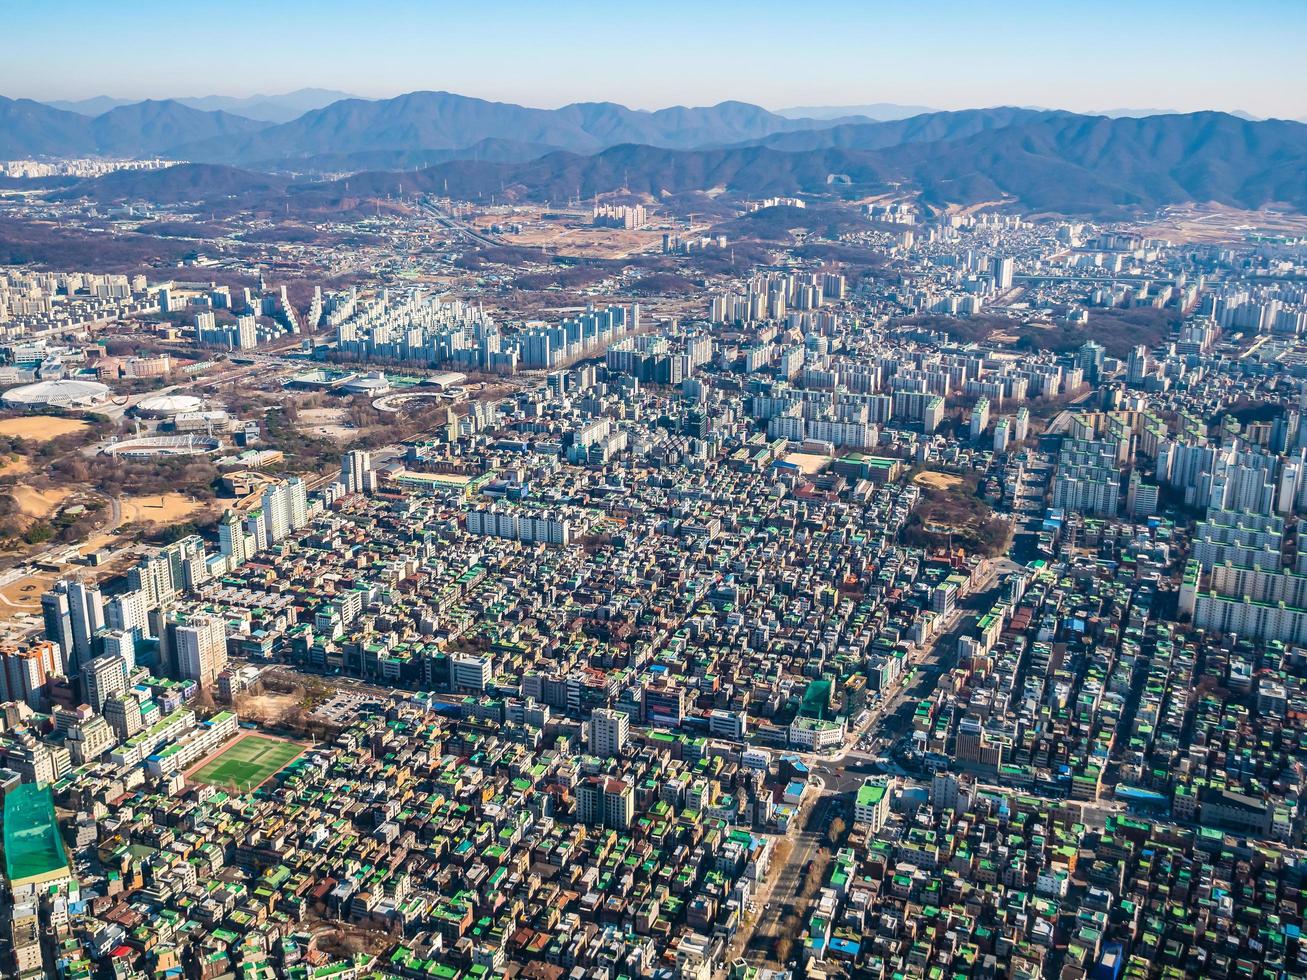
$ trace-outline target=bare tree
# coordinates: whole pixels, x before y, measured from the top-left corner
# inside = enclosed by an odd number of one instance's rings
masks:
[[[793,946],[793,940],[788,936],[781,936],[776,941],[774,945],[774,954],[776,959],[782,964],[786,964],[790,958]]]
[[[828,828],[827,836],[832,846],[837,846],[842,840],[846,832],[847,828],[843,819],[836,817],[831,822]]]

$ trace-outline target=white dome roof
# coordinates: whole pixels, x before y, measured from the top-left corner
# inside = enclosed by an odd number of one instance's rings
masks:
[[[71,379],[43,381],[11,389],[0,396],[0,400],[7,406],[25,408],[46,406],[55,407],[78,407],[98,404],[107,400],[111,394],[108,386],[94,381]]]
[[[138,412],[145,414],[163,416],[169,416],[202,410],[203,402],[199,397],[187,395],[158,395],[143,399],[135,407]]]

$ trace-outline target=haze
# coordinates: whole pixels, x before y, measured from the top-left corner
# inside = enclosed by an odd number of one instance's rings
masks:
[[[1019,2],[1001,5],[832,2],[803,10],[781,3],[663,3],[640,10],[568,0],[547,5],[500,2],[490,23],[479,7],[462,4],[291,2],[272,5],[247,2],[167,4],[153,0],[127,6],[80,2],[5,5],[10,38],[38,39],[38,43],[10,44],[0,67],[0,90],[12,97],[54,100],[106,95],[129,98],[254,94],[321,85],[377,99],[417,89],[446,89],[480,97],[548,108],[573,101],[609,100],[643,108],[738,99],[778,108],[896,102],[940,108],[1036,104],[1079,111],[1149,107],[1177,110],[1217,109],[1284,118],[1307,117],[1307,63],[1295,48],[1307,33],[1307,4],[1270,0],[1234,5],[1200,2],[1074,4]]]

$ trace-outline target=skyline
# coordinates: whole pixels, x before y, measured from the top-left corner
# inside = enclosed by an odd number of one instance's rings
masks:
[[[1307,118],[1307,68],[1295,56],[1293,40],[1307,30],[1307,7],[1266,0],[1237,9],[1213,3],[1154,3],[1142,11],[1116,1],[1097,6],[1091,19],[1071,4],[1009,3],[1001,16],[948,1],[925,11],[897,3],[878,3],[872,10],[839,0],[822,8],[827,17],[796,31],[791,11],[779,4],[720,3],[707,11],[679,0],[654,10],[612,11],[577,0],[543,10],[519,1],[502,4],[491,37],[470,10],[390,0],[362,14],[338,0],[312,5],[296,0],[270,11],[246,1],[189,4],[186,16],[155,0],[106,16],[99,6],[78,0],[56,6],[15,3],[5,13],[15,35],[37,39],[0,64],[0,94],[43,101],[76,100],[102,95],[128,99],[268,94],[310,87],[341,89],[374,100],[417,90],[444,90],[494,101],[549,108],[575,102],[612,100],[640,110],[738,100],[776,109],[888,102],[944,109],[1034,104],[1080,112],[1152,108],[1185,112],[1210,109],[1289,119]],[[253,44],[213,30],[213,23],[250,26]],[[558,71],[539,73],[543,47],[554,54]],[[205,36],[218,39],[207,57],[196,57]],[[124,53],[144,47],[151,57],[124,59]]]

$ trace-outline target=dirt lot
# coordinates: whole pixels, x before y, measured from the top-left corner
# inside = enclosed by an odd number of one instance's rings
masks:
[[[32,467],[30,461],[22,457],[7,457],[0,460],[0,476],[15,475],[19,475],[30,472]]]
[[[346,409],[339,408],[299,409],[297,428],[307,435],[343,442],[357,438],[359,430],[349,422],[349,415]]]
[[[828,457],[816,454],[797,452],[788,454],[785,458],[785,462],[790,463],[798,467],[800,471],[806,475],[812,475],[821,471],[830,461]]]
[[[586,227],[558,227],[528,228],[520,235],[512,236],[509,240],[516,244],[547,247],[562,254],[596,258],[623,259],[632,255],[661,251],[662,243],[662,232]]]
[[[1250,231],[1278,235],[1300,236],[1307,233],[1307,217],[1267,210],[1247,211],[1214,204],[1168,207],[1156,221],[1141,224],[1135,230],[1144,235],[1185,243],[1202,243],[1243,242]]]
[[[134,524],[166,524],[188,519],[202,512],[205,506],[200,502],[180,493],[124,498],[121,503],[122,527]],[[125,543],[124,538],[105,532],[92,535],[79,545],[81,555],[88,555],[105,548],[118,549]],[[101,569],[97,574],[105,576],[121,570],[115,564]]]
[[[56,511],[61,503],[72,493],[67,488],[53,488],[45,490],[39,490],[24,485],[14,486],[11,492],[20,513],[33,520],[42,520]]]
[[[266,691],[258,694],[246,693],[239,696],[238,705],[241,718],[268,725],[278,725],[300,708],[303,701],[303,695]]]
[[[80,420],[49,416],[36,415],[15,417],[0,420],[0,436],[14,436],[39,442],[45,442],[67,434],[77,432],[90,427],[88,423]]]
[[[551,252],[596,258],[622,259],[632,255],[661,251],[663,231],[653,229],[659,219],[657,215],[651,216],[651,227],[635,230],[591,226],[589,212],[569,212],[566,220],[541,220],[545,209],[521,209],[511,217],[495,214],[477,215],[470,223],[487,232],[495,224],[523,223],[523,230],[518,233],[501,233],[499,237],[508,245],[528,247],[547,247]]]
[[[43,572],[24,577],[13,582],[0,589],[0,621],[13,615],[23,613],[36,614],[40,612],[40,598],[43,593],[51,588],[56,577],[54,573]]]
[[[931,471],[924,471],[914,476],[914,482],[927,486],[945,490],[953,489],[962,485],[964,481],[961,477],[953,474]]]
[[[122,519],[124,524],[135,523],[153,523],[157,524],[170,523],[187,518],[202,509],[203,505],[198,501],[181,493],[168,493],[161,495],[154,495],[126,498],[122,500]]]

